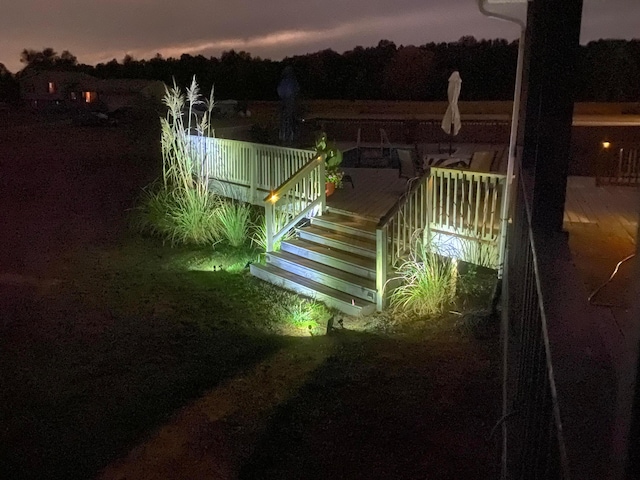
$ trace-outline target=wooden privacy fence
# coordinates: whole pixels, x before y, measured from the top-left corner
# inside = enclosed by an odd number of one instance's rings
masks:
[[[187,140],[193,156],[200,167],[199,175],[209,179],[213,190],[232,198],[260,205],[265,195],[284,183],[311,160],[315,155],[315,151],[287,148],[232,140],[189,135]]]

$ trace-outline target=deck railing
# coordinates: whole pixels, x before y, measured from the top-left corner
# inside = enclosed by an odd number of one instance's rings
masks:
[[[427,233],[427,239],[431,238],[431,233],[441,233],[462,237],[469,241],[487,243],[496,248],[500,232],[500,209],[506,183],[506,175],[442,168],[431,168],[429,174],[412,180],[410,188],[396,203],[380,221],[377,228],[377,271],[378,311],[385,307],[384,289],[388,276],[388,270],[410,251],[416,232]]]
[[[603,152],[600,160],[601,164],[599,170],[597,180],[597,185],[619,185],[640,186],[640,148],[636,147],[621,147],[616,151],[615,155],[610,156]]]
[[[326,183],[325,170],[325,154],[316,155],[276,189],[264,198],[266,227],[266,251],[270,252],[274,250],[275,243],[297,224],[301,220],[315,211],[323,212],[326,206],[326,198],[325,187]]]
[[[311,150],[303,150],[231,140],[198,136],[188,136],[189,145],[201,163],[201,175],[219,183],[223,186],[236,187],[227,189],[231,192],[243,192],[240,199],[256,204],[260,204],[260,200],[267,194],[290,178],[314,157],[315,152]],[[234,198],[238,197],[237,193],[228,193]]]
[[[539,246],[531,224],[531,215],[526,178],[520,173],[512,222],[509,233],[509,248],[507,278],[508,312],[507,328],[503,340],[506,344],[505,393],[503,433],[505,437],[503,478],[536,479],[568,479],[568,464],[563,434],[550,349],[544,292],[542,291],[541,268],[537,250]]]
[[[429,228],[435,231],[448,233],[462,236],[485,242],[495,242],[500,233],[500,213],[506,182],[506,175],[433,167],[430,173],[431,178],[429,192],[430,217]]]
[[[380,312],[385,307],[385,288],[388,276],[389,267],[396,265],[400,259],[410,251],[415,233],[423,231],[427,228],[429,220],[428,214],[429,210],[428,201],[429,197],[428,193],[430,180],[428,174],[412,180],[410,188],[380,220],[376,230],[376,272],[377,308]]]

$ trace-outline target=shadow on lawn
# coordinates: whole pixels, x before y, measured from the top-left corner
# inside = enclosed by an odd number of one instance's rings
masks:
[[[498,473],[499,457],[498,438],[489,439],[491,428],[499,416],[500,388],[495,345],[453,335],[437,335],[433,338],[398,338],[344,331],[337,333],[334,352],[289,402],[280,406],[270,418],[270,422],[241,471],[240,479],[320,479],[343,478],[354,479],[495,478]]]
[[[179,316],[147,315],[135,316],[79,301],[68,295],[46,299],[26,294],[9,308],[13,320],[4,330],[0,342],[3,359],[0,368],[2,384],[0,468],[3,478],[66,479],[92,478],[107,464],[125,453],[156,427],[164,423],[179,408],[221,382],[245,370],[280,348],[285,340],[274,336],[245,334],[242,330],[224,329],[189,320],[187,315],[182,322]]]

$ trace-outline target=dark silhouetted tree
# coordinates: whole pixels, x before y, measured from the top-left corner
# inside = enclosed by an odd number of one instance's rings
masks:
[[[426,81],[433,63],[434,54],[430,51],[413,46],[406,46],[398,49],[393,57],[386,67],[384,75],[384,81],[385,89],[391,99],[404,100],[424,100],[427,87]]]
[[[66,49],[59,56],[56,51],[50,47],[47,47],[40,51],[29,49],[24,49],[21,53],[20,58],[20,62],[25,64],[24,70],[33,69],[54,69],[58,70],[73,69],[78,65],[77,58]]]

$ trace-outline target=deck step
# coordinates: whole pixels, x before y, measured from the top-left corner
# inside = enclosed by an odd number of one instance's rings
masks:
[[[250,269],[252,274],[257,277],[268,282],[296,292],[302,295],[310,297],[322,302],[330,307],[335,308],[349,315],[367,315],[375,311],[375,303],[369,302],[329,287],[325,285],[287,271],[270,264],[265,265],[251,264]]]
[[[311,218],[311,224],[327,229],[353,236],[368,239],[375,241],[377,224],[376,222],[352,216],[349,216],[335,212],[327,212],[320,216]]]
[[[364,238],[360,236],[349,235],[313,225],[303,228],[298,231],[299,237],[302,239],[326,246],[335,249],[365,257],[375,259],[376,257],[376,243],[375,239]]]
[[[370,279],[361,277],[302,257],[297,256],[288,252],[273,252],[266,255],[269,264],[300,276],[322,284],[350,295],[368,301],[375,302],[376,296],[376,288],[375,281]]]
[[[377,303],[376,264],[376,235],[377,221],[359,217],[344,212],[328,211],[321,216],[312,218],[311,223],[296,230],[299,238],[283,241],[279,252],[268,252],[266,258],[266,265],[251,264],[251,273],[264,280],[287,289],[318,300],[349,315],[366,315],[375,311]]]
[[[328,246],[298,238],[282,242],[281,250],[313,261],[318,262],[355,275],[373,280],[376,280],[376,268],[375,259],[361,256],[328,247]]]

